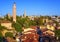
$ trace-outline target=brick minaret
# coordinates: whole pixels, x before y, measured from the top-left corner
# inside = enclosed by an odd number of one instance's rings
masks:
[[[14,2],[13,9],[13,21],[16,22],[16,4]]]

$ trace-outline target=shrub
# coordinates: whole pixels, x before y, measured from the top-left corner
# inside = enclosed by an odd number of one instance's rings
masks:
[[[2,38],[3,36],[1,32],[0,33],[0,42],[3,42]]]
[[[9,32],[6,32],[5,35],[5,37],[13,37],[13,33]]]

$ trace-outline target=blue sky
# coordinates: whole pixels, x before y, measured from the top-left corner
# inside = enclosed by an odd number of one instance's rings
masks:
[[[12,11],[13,3],[16,2],[17,11],[17,15],[23,15],[24,11],[25,10],[26,10],[26,14],[29,15],[60,15],[60,0],[0,0],[0,15],[3,15],[1,16],[8,14],[6,13],[10,13],[12,16]]]

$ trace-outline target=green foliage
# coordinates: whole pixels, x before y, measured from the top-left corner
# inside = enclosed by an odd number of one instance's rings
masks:
[[[2,18],[0,18],[0,20],[5,20]]]
[[[3,40],[1,36],[0,38],[0,42],[3,42]]]
[[[43,17],[38,17],[40,18],[35,18],[34,20],[36,25],[40,25],[38,26],[43,25]]]
[[[11,24],[13,25],[14,28],[15,26],[16,31],[20,32],[18,31],[22,32],[20,31],[21,29],[21,27],[25,27],[26,28],[33,25],[33,26],[40,25],[38,26],[43,25],[43,19],[44,17],[43,16],[35,18],[33,19],[35,20],[31,20],[27,17],[23,18],[18,16],[16,17],[17,19],[16,23]],[[18,28],[18,29],[17,30],[17,28]]]
[[[2,31],[7,28],[5,27],[0,25],[0,31]]]
[[[2,40],[3,36],[1,32],[5,29],[7,28],[5,27],[0,25],[0,42],[4,42]]]
[[[60,30],[55,30],[55,34],[56,38],[57,36],[60,37]]]
[[[0,37],[3,37],[2,33],[0,31]]]
[[[53,22],[56,23],[56,26],[59,26],[59,23],[56,21]]]
[[[5,35],[5,37],[13,37],[13,33],[9,32],[6,32]]]
[[[37,25],[43,25],[43,18],[39,18],[38,21],[39,24]]]
[[[4,19],[9,20],[8,15],[8,14],[4,16]]]
[[[7,19],[12,22],[13,20],[13,18],[11,16],[10,19]]]
[[[15,24],[13,21],[12,26],[13,27],[14,27],[17,32],[22,32],[22,26],[18,23],[16,22]]]
[[[3,36],[1,32],[0,33],[0,42],[3,42],[2,39]]]
[[[39,26],[43,24],[43,16],[36,18],[33,20],[31,20],[27,17],[24,18],[17,16],[17,23],[19,23],[22,27],[26,27],[26,28],[33,25],[34,26],[39,25]]]
[[[33,20],[30,20],[29,25],[29,26],[33,26],[31,25],[35,26],[36,24],[37,23]]]
[[[22,18],[17,16],[17,23],[18,23],[23,27],[29,27],[29,18],[28,17]]]
[[[4,19],[12,22],[13,20],[13,18],[11,16],[9,19],[8,15],[8,13],[5,17],[4,15]]]

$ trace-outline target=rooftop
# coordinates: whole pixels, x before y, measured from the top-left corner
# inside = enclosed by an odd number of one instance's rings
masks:
[[[12,23],[10,21],[6,20],[0,20],[0,23]]]

